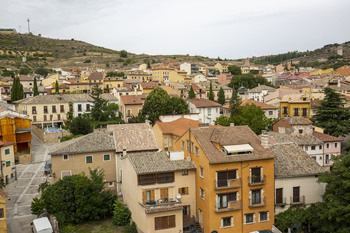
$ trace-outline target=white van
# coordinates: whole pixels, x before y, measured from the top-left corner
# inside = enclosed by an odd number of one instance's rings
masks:
[[[44,218],[40,218],[33,220],[32,227],[32,232],[35,233],[53,233],[53,230],[49,220],[47,217],[42,217]]]

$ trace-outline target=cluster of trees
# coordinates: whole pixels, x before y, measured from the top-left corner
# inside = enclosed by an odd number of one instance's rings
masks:
[[[324,100],[319,104],[321,105],[316,107],[316,113],[311,119],[315,125],[319,127],[324,128],[325,133],[327,133],[337,137],[340,136],[345,136],[350,133],[350,109],[344,107],[346,102],[344,96],[334,91],[334,89],[328,88],[324,89],[325,96]]]
[[[20,82],[20,81],[19,77],[13,77],[13,84],[11,88],[11,102],[13,102],[24,98],[24,93],[23,86]]]
[[[242,74],[241,69],[239,66],[234,65],[230,65],[229,67],[228,65],[228,71],[233,75],[240,75]]]
[[[150,120],[153,123],[158,119],[160,115],[171,114],[183,114],[189,112],[188,108],[188,104],[181,98],[176,96],[169,97],[169,96],[165,90],[159,87],[157,87],[148,95],[144,103],[141,114],[139,116],[138,122],[142,122],[146,119]]]
[[[264,65],[271,64],[277,65],[288,60],[294,59],[295,58],[302,57],[305,55],[309,55],[309,52],[304,52],[292,51],[294,52],[290,52],[276,55],[265,56],[262,58],[257,59],[253,62],[255,63]]]
[[[252,74],[243,74],[241,75],[237,75],[232,77],[230,84],[228,86],[232,88],[233,87],[236,89],[234,90],[238,90],[238,88],[242,87],[242,86],[248,89],[251,89],[256,87],[260,84],[261,85],[265,85],[273,87],[275,87],[263,77],[257,77]]]
[[[123,72],[119,72],[109,71],[111,72],[107,72],[106,77],[124,77],[125,75],[125,73]]]
[[[350,189],[349,181],[350,173],[350,154],[349,154],[332,157],[334,163],[330,172],[319,174],[318,182],[326,183],[326,189],[323,195],[323,201],[313,204],[308,208],[291,208],[286,211],[275,216],[276,227],[285,232],[289,228],[299,227],[299,229],[307,229],[308,232],[322,233],[327,232],[331,233],[336,232],[350,232],[350,195],[349,197]]]

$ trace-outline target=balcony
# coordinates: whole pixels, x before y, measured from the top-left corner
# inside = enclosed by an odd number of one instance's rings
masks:
[[[233,201],[226,203],[216,203],[215,208],[215,212],[222,212],[238,210],[242,209],[242,205],[241,200],[237,201]]]
[[[141,206],[145,208],[145,212],[146,214],[162,212],[177,210],[182,209],[182,205],[181,201],[175,198],[171,197],[170,198],[160,199],[152,201],[148,201],[143,204],[144,203],[139,203]]]
[[[290,204],[293,205],[301,205],[305,204],[305,196],[298,196],[296,197],[290,197]]]
[[[281,198],[283,199],[279,202],[277,202],[277,199],[275,205],[278,206],[282,206],[286,205],[286,198]]]
[[[241,187],[241,178],[237,178],[239,179],[235,179],[221,180],[215,181],[215,190],[220,190],[224,189],[237,188]]]
[[[266,175],[262,175],[264,176],[250,176],[248,177],[249,181],[249,186],[261,185],[266,184]]]
[[[261,197],[259,201],[255,201],[254,204],[250,198],[250,201],[249,208],[253,208],[265,206],[266,204],[266,197]]]

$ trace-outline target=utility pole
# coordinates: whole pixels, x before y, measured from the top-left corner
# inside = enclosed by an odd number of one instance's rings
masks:
[[[31,19],[27,18],[28,26],[28,34],[30,34],[30,25],[29,24],[30,20]]]

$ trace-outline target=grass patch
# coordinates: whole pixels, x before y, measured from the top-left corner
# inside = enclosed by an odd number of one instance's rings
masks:
[[[76,135],[70,134],[72,135],[63,136],[60,141],[61,142],[68,141],[69,140],[83,136],[82,134],[78,135]]]
[[[82,224],[77,225],[77,233],[123,233],[124,227],[125,226],[117,226],[113,224],[113,218],[109,218],[109,219],[98,220],[96,221],[92,221]]]

